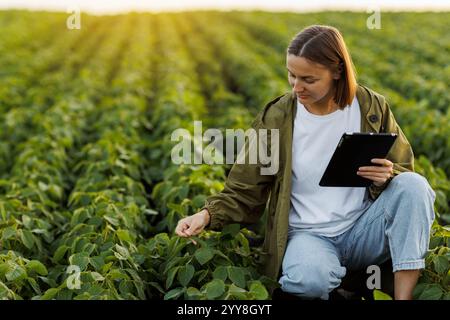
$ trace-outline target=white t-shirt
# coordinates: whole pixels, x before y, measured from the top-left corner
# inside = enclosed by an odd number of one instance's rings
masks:
[[[297,99],[297,111],[294,124],[292,158],[292,180],[291,203],[289,218],[289,230],[305,230],[330,237],[336,236],[350,229],[357,220],[371,204],[366,187],[325,187],[319,186],[319,182],[343,133],[348,132],[361,132],[361,114],[356,95],[350,106],[346,106],[343,111],[339,109],[329,114],[323,115],[317,115],[310,113]]]

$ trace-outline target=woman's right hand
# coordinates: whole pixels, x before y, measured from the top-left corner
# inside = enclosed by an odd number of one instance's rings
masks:
[[[199,212],[193,215],[184,218],[178,221],[177,228],[176,226],[175,232],[178,236],[183,237],[187,237],[194,236],[202,232],[208,224],[210,220],[210,212],[206,209],[204,209]],[[196,244],[196,243],[193,239],[193,243]]]

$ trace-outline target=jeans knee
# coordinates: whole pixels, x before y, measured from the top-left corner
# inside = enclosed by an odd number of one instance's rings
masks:
[[[310,299],[318,298],[328,300],[328,295],[331,290],[339,286],[341,279],[345,274],[345,268],[340,266],[336,272],[327,270],[319,267],[320,268],[314,268],[308,272],[297,270],[299,271],[289,274],[284,274],[280,279],[281,289],[286,292],[289,292],[303,298]]]
[[[397,194],[401,197],[401,201],[408,201],[412,206],[419,205],[420,208],[425,208],[422,210],[411,210],[420,214],[428,214],[427,219],[432,223],[435,217],[434,208],[434,202],[436,197],[436,193],[431,187],[426,178],[419,174],[414,172],[403,172],[395,177],[391,182],[393,185],[392,187],[400,193]],[[410,219],[411,216],[411,212],[405,212]],[[424,204],[423,206],[419,204]]]
[[[434,191],[429,184],[426,178],[419,174],[414,172],[404,172],[396,176],[395,176],[391,182],[395,188],[400,190],[403,194],[407,194],[410,198],[415,199],[423,197],[430,197],[434,203],[436,195]]]
[[[303,284],[303,292],[304,290],[303,296],[309,298],[317,298],[328,299],[328,295],[329,291],[328,290],[330,286],[330,282],[328,278],[325,274],[319,274],[318,272],[317,276],[304,279]]]

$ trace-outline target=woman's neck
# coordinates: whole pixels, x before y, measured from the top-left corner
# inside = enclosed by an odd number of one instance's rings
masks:
[[[324,115],[329,114],[339,109],[339,107],[335,102],[333,98],[335,94],[325,96],[323,99],[311,104],[304,104],[305,107],[310,113],[318,115]]]

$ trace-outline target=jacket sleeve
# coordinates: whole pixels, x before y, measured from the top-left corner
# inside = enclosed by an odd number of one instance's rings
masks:
[[[388,185],[395,176],[403,172],[414,172],[414,156],[412,148],[409,142],[395,119],[394,115],[390,109],[389,105],[386,101],[384,104],[383,117],[381,127],[381,132],[396,133],[398,134],[397,138],[386,158],[395,164],[393,169],[394,173],[394,176],[387,180],[385,184],[378,186],[372,184],[369,188],[369,193],[372,200],[375,200]]]
[[[265,166],[258,161],[254,165],[252,161],[247,161],[250,152],[255,152],[254,147],[258,140],[259,133],[258,129],[263,129],[260,120],[261,113],[253,122],[252,127],[257,134],[251,139],[246,139],[238,157],[245,156],[243,164],[235,162],[230,171],[222,191],[207,198],[204,207],[210,212],[210,222],[205,229],[220,230],[226,225],[232,223],[240,223],[247,224],[256,223],[261,217],[264,211],[274,179],[274,175],[261,175],[261,168]]]

